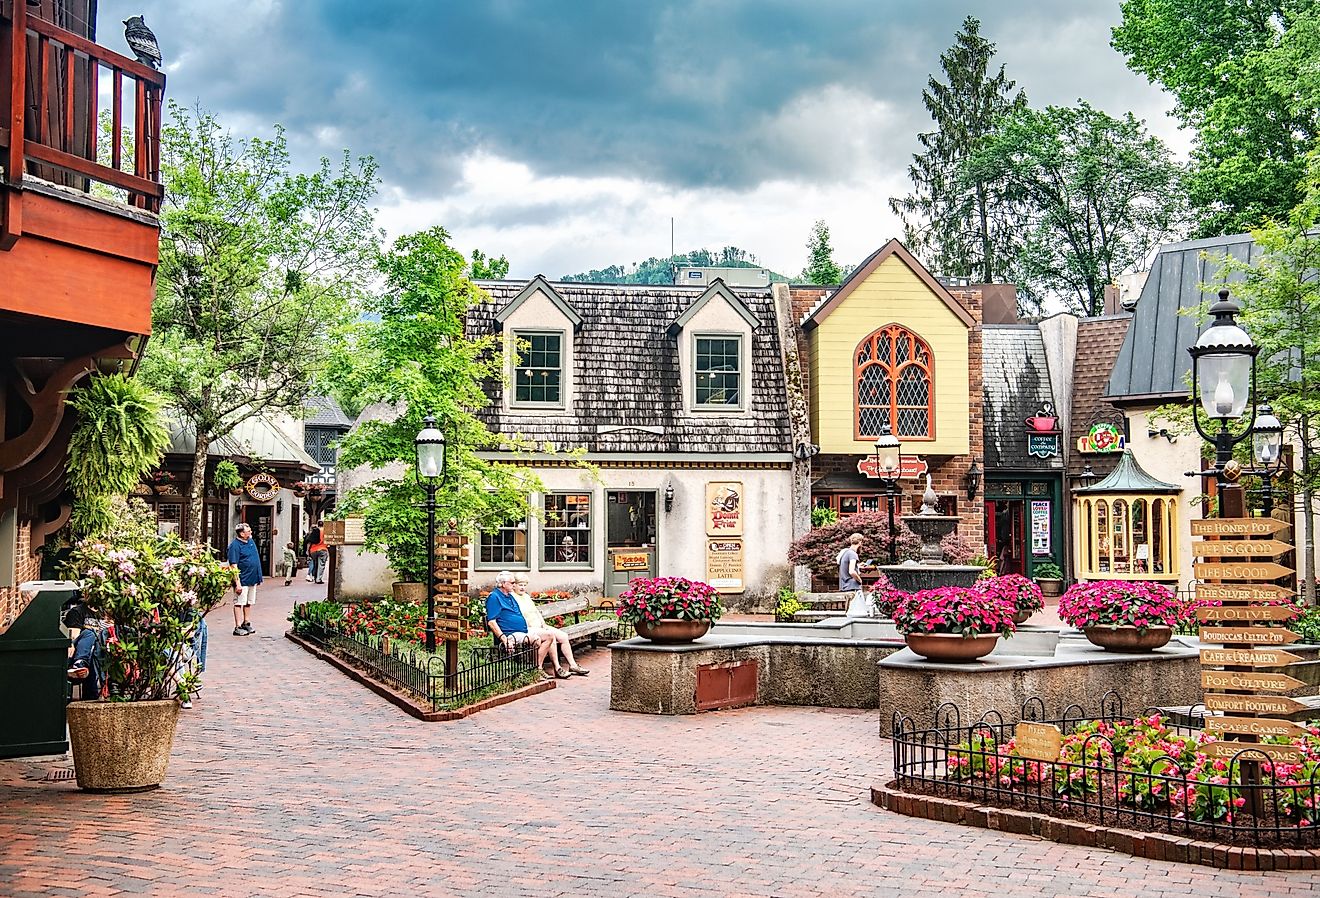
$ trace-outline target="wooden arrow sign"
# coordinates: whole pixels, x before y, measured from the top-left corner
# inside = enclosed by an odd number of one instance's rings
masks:
[[[1207,717],[1203,720],[1206,732],[1229,733],[1241,735],[1294,737],[1308,734],[1309,730],[1288,720],[1268,718],[1236,717]]]
[[[1266,645],[1287,645],[1300,640],[1300,635],[1284,628],[1258,627],[1250,626],[1248,627],[1201,627],[1198,631],[1198,638],[1203,642],[1214,644],[1243,643]]]
[[[1288,568],[1275,562],[1241,562],[1237,563],[1194,563],[1194,576],[1199,579],[1228,580],[1275,580],[1294,573]]]
[[[1289,529],[1288,523],[1271,518],[1216,518],[1190,521],[1192,536],[1270,536]]]
[[[1276,649],[1201,649],[1200,656],[1202,665],[1214,666],[1219,665],[1233,665],[1259,667],[1277,667],[1301,661],[1301,657],[1288,652]]]
[[[1305,685],[1301,680],[1282,674],[1247,673],[1234,671],[1202,670],[1202,688],[1211,689],[1244,690],[1268,692],[1280,692],[1295,689]]]
[[[1239,761],[1250,760],[1259,760],[1262,754],[1272,761],[1283,763],[1301,763],[1303,756],[1302,748],[1270,744],[1245,743],[1230,741],[1217,741],[1202,744],[1198,749],[1209,757],[1230,760],[1235,758]]]
[[[1199,541],[1191,543],[1194,557],[1237,557],[1260,556],[1277,557],[1293,548],[1290,544],[1274,539],[1263,540],[1211,541]]]
[[[1209,710],[1235,713],[1270,714],[1291,714],[1308,710],[1308,706],[1291,698],[1284,696],[1246,695],[1227,695],[1208,693],[1204,695],[1204,705]]]
[[[1197,619],[1201,621],[1230,621],[1241,622],[1264,621],[1287,621],[1296,616],[1296,611],[1290,607],[1278,605],[1257,605],[1253,606],[1221,606],[1201,607],[1196,609]]]
[[[1273,584],[1238,584],[1202,583],[1196,587],[1196,599],[1231,603],[1257,602],[1291,598],[1296,594],[1286,587]]]

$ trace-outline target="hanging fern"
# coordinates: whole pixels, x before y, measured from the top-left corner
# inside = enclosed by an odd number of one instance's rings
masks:
[[[96,497],[124,496],[131,492],[143,476],[160,462],[169,443],[169,434],[162,422],[162,397],[143,383],[118,374],[93,376],[87,384],[72,391],[67,404],[78,413],[78,421],[69,443],[68,483],[77,500],[90,506]]]

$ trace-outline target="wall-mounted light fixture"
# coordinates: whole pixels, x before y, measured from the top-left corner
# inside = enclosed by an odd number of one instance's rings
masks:
[[[1153,439],[1157,437],[1163,437],[1171,444],[1177,442],[1177,435],[1169,432],[1168,428],[1161,428],[1157,429],[1149,425],[1147,433],[1149,439]]]
[[[671,512],[673,507],[675,492],[672,482],[666,485],[664,492],[664,509],[666,513]]]
[[[972,463],[966,474],[966,487],[967,497],[969,501],[974,500],[979,490],[983,476],[983,471],[980,466],[979,459],[974,458]]]

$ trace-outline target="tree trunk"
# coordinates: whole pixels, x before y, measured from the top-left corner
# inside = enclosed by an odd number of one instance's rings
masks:
[[[192,471],[188,490],[187,517],[184,538],[199,543],[202,538],[202,521],[205,508],[205,487],[210,439],[209,434],[198,428],[196,432]]]

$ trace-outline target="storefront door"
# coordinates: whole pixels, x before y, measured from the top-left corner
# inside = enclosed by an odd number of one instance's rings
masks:
[[[1024,574],[1023,536],[1025,503],[1021,500],[991,500],[986,502],[986,519],[987,547],[996,563],[996,573],[1001,574]]]
[[[257,546],[262,562],[263,574],[268,577],[273,575],[271,562],[272,556],[273,507],[266,505],[244,505],[242,509],[242,519],[252,527],[253,533],[252,537]]]
[[[1033,578],[1037,566],[1047,563],[1063,566],[1064,544],[1061,511],[1061,481],[1057,478],[991,479],[986,488],[985,512],[986,554],[995,561],[998,574],[1019,574]]]
[[[653,491],[610,491],[606,491],[606,559],[605,584],[607,597],[616,597],[627,588],[629,581],[635,578],[657,576],[658,547],[657,543],[656,506],[657,493]]]

